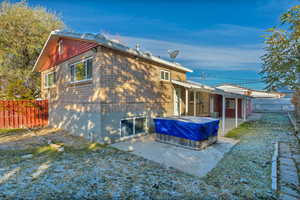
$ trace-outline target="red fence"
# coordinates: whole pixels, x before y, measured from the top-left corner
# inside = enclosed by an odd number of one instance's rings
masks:
[[[31,127],[29,128],[41,126],[48,125],[48,101],[46,100],[13,100],[1,101],[0,99],[0,128],[20,128]]]

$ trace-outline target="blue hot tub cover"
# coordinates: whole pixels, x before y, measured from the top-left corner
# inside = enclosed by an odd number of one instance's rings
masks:
[[[219,119],[212,118],[208,117],[201,117],[185,116],[181,116],[179,117],[170,117],[154,118],[154,121],[156,133],[174,136],[191,140],[198,141],[206,140],[211,136],[217,136],[219,127]]]

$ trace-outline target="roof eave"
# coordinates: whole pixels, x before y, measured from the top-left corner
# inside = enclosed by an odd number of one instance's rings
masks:
[[[46,48],[46,47],[55,31],[51,31],[42,49],[42,50],[39,55],[36,61],[32,70],[32,72],[34,72],[38,69],[36,69],[41,57],[43,54]]]
[[[100,36],[98,37],[93,34],[79,34],[68,32],[62,32],[58,30],[50,32],[53,35],[58,35],[56,36],[75,38],[83,40],[87,40],[89,41],[98,43],[103,46],[109,48],[116,50],[122,51],[138,57],[142,58],[158,63],[186,72],[193,72],[193,70],[187,68],[180,65],[175,64],[152,55],[148,56],[147,56],[141,52],[123,45],[111,41],[102,36],[103,37]]]

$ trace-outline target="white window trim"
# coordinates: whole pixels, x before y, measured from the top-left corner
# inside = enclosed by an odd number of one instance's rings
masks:
[[[137,117],[133,117],[121,118],[120,121],[119,131],[120,139],[123,140],[131,138],[140,136],[144,135],[148,133],[148,120],[147,116],[135,116]],[[132,120],[133,118],[133,127],[134,127],[133,131],[133,135],[129,136],[122,136],[122,120]],[[141,118],[145,118],[146,128],[145,132],[141,133],[135,134],[135,122],[136,124],[135,120]]]
[[[171,79],[170,75],[170,71],[164,70],[160,70],[160,80],[163,81],[170,81],[170,77]],[[168,79],[165,79],[165,73],[168,73],[169,77],[168,75]],[[163,77],[164,77],[162,80],[161,74],[163,71],[164,75]]]
[[[46,73],[44,77],[44,83],[46,83],[47,83],[47,86],[45,86],[45,84],[44,85],[45,90],[46,89],[55,87],[55,81],[56,83],[55,77],[56,79],[55,75],[55,71],[51,71],[51,72]],[[53,85],[49,86],[48,83],[48,76],[51,74],[54,74],[54,81]]]
[[[75,65],[79,63],[82,63],[86,61],[92,59],[93,61],[93,56],[91,56],[86,58],[85,58],[79,61],[75,62],[71,64],[69,64],[69,69],[73,64],[74,68],[74,81],[71,80],[70,82],[73,83],[78,83],[83,82],[90,81],[94,78],[88,78],[80,80],[75,80],[76,76],[76,69]],[[85,67],[85,72],[87,75],[87,67]],[[71,76],[72,78],[72,73]],[[93,66],[92,67],[93,69]]]

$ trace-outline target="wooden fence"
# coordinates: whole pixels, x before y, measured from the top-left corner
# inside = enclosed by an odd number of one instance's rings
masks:
[[[48,101],[46,100],[4,100],[6,101],[0,100],[0,128],[23,128],[30,127],[28,128],[43,126],[48,125]]]

